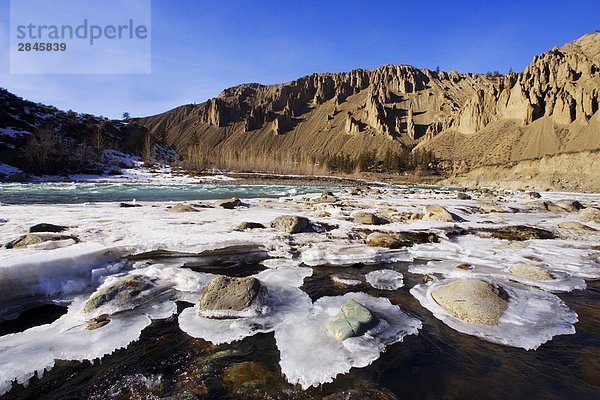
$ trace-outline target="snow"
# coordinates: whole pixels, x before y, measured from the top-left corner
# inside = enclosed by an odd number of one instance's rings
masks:
[[[387,346],[403,340],[405,336],[417,334],[422,325],[420,321],[403,313],[398,306],[392,305],[388,299],[372,297],[364,293],[348,293],[343,296],[323,297],[315,302],[309,314],[297,316],[275,332],[276,343],[281,355],[280,365],[282,372],[290,383],[301,385],[303,389],[332,381],[337,375],[346,373],[352,368],[359,368],[367,366],[377,359]],[[348,299],[353,299],[366,307],[380,319],[380,323],[362,336],[350,338],[340,342],[326,332],[325,325],[338,312]]]
[[[491,342],[532,350],[536,349],[556,335],[575,334],[574,324],[578,321],[577,314],[556,296],[550,293],[515,283],[510,283],[499,280],[491,281],[506,291],[509,297],[508,307],[500,319],[498,325],[489,325],[464,322],[442,307],[432,298],[431,293],[436,288],[451,282],[455,279],[448,279],[440,281],[414,286],[409,292],[437,318],[453,329],[463,333],[476,336]]]

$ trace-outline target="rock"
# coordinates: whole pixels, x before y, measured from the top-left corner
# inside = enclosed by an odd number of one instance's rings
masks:
[[[353,219],[353,222],[359,224],[375,225],[379,225],[387,223],[386,220],[372,213],[360,211],[356,213]]]
[[[331,213],[327,211],[324,211],[319,214],[320,219],[321,218],[324,218],[331,217]]]
[[[377,317],[371,313],[369,309],[352,299],[349,299],[344,305],[339,313],[334,316],[326,325],[327,332],[337,339],[342,340],[352,337],[360,336],[377,325],[379,321]]]
[[[69,229],[69,227],[60,225],[56,225],[47,223],[41,223],[31,226],[29,229],[29,233],[49,232],[54,233],[59,233]]]
[[[533,199],[537,199],[541,198],[541,197],[540,193],[536,192],[528,192],[524,195],[528,198]]]
[[[456,268],[464,270],[468,270],[472,269],[472,268],[471,264],[465,263],[461,263],[456,266]]]
[[[307,228],[309,224],[309,220],[304,217],[292,215],[283,215],[276,218],[271,222],[271,227],[283,232],[291,234],[298,233],[303,231]]]
[[[254,303],[262,290],[262,286],[259,280],[253,277],[247,277],[235,278],[224,276],[220,276],[215,278],[207,285],[202,294],[199,304],[200,311],[244,311]]]
[[[94,330],[102,327],[110,323],[110,319],[108,314],[103,314],[95,318],[93,318],[87,322],[86,327],[87,330]]]
[[[507,208],[500,206],[495,200],[485,199],[478,199],[477,203],[482,213],[500,213],[507,212]]]
[[[229,198],[231,199],[226,199],[217,201],[214,203],[215,207],[219,207],[227,209],[233,209],[242,205],[242,203],[240,199],[236,198]]]
[[[580,202],[571,200],[561,200],[556,202],[546,201],[542,202],[542,207],[549,211],[554,212],[576,212],[585,208],[583,206]]]
[[[116,280],[111,284],[101,288],[92,295],[85,304],[83,310],[87,313],[91,312],[111,302],[115,303],[115,305],[124,305],[129,304],[134,305],[139,295],[143,292],[157,287],[151,278],[143,275],[127,275]]]
[[[261,229],[266,227],[263,224],[254,222],[248,222],[244,221],[243,223],[242,221],[238,227],[238,229],[242,230],[255,229]]]
[[[576,212],[585,208],[579,201],[573,200],[560,200],[555,202],[556,205],[566,211],[571,212]]]
[[[244,389],[266,386],[272,382],[274,378],[273,374],[267,367],[260,363],[253,361],[248,361],[231,365],[231,366],[225,369],[223,379],[224,383],[233,391]]]
[[[592,207],[588,207],[579,211],[576,216],[576,218],[582,220],[582,221],[600,223],[600,209]]]
[[[565,221],[563,222],[562,222],[558,225],[560,228],[574,230],[596,231],[596,229],[587,225],[574,221]]]
[[[422,220],[430,221],[447,222],[457,222],[461,220],[461,218],[447,211],[444,207],[437,205],[427,205],[423,207],[423,214]]]
[[[442,307],[449,311],[457,318],[465,322],[490,325],[497,325],[500,318],[506,310],[508,306],[508,302],[507,295],[498,287],[485,281],[477,279],[459,279],[442,286],[435,288],[431,293],[432,298]]]
[[[200,211],[196,208],[192,206],[185,204],[177,204],[169,208],[169,211],[172,212],[182,213],[187,212],[196,212]]]
[[[510,226],[496,228],[483,228],[478,230],[481,232],[485,232],[490,233],[492,237],[500,239],[521,241],[535,239],[554,239],[555,235],[550,231],[543,229],[520,225]]]
[[[466,193],[462,192],[458,192],[457,195],[457,199],[462,200],[471,200],[472,198],[471,196]]]
[[[129,203],[121,202],[119,205],[119,207],[124,208],[128,208],[141,207],[141,205],[139,204],[133,203]]]
[[[23,248],[28,246],[42,243],[50,241],[56,241],[72,239],[76,242],[79,242],[78,238],[74,236],[70,235],[60,235],[49,233],[37,233],[33,234],[27,234],[23,235],[19,238],[5,244],[6,249],[17,248]]]
[[[314,203],[326,203],[331,204],[337,202],[337,198],[335,196],[332,192],[323,192],[320,197],[314,200]]]
[[[400,236],[390,232],[372,232],[367,236],[366,241],[367,245],[374,247],[382,247],[392,249],[396,249],[402,247],[410,246],[413,244],[411,242]]]
[[[521,263],[517,263],[509,268],[509,272],[516,275],[530,279],[535,280],[545,281],[549,280],[553,280],[554,278],[550,273],[542,268]]]

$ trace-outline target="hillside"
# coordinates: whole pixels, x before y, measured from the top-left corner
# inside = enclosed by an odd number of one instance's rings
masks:
[[[498,74],[460,74],[417,69],[406,65],[387,65],[374,70],[355,70],[345,73],[310,75],[288,83],[275,85],[246,84],[224,90],[219,96],[201,104],[182,106],[162,114],[137,120],[156,136],[175,148],[195,166],[212,165],[229,168],[293,171],[309,171],[323,165],[332,156],[344,154],[353,157],[371,153],[381,160],[390,152],[395,155],[413,151],[432,151],[437,158],[470,167],[486,164],[496,164],[541,157],[548,154],[594,149],[600,147],[600,117],[598,111],[600,84],[600,33],[591,33],[571,43],[538,56],[522,73]]]
[[[53,175],[75,173],[89,173],[93,174],[118,173],[120,164],[132,155],[148,159],[164,157],[173,157],[173,152],[153,138],[146,128],[138,124],[112,120],[87,114],[80,114],[73,111],[63,111],[53,107],[25,100],[0,88],[0,168],[0,179],[7,179],[8,172],[12,172],[12,179],[21,180],[26,179],[27,174]]]

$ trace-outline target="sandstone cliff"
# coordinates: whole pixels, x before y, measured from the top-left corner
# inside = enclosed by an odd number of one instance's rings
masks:
[[[439,158],[472,167],[536,158],[551,154],[600,148],[600,116],[598,112],[600,87],[600,33],[592,33],[564,46],[535,57],[524,72],[503,75],[450,73],[418,69],[405,65],[387,65],[374,70],[356,70],[344,73],[310,75],[288,83],[275,85],[246,84],[224,90],[219,96],[199,105],[188,105],[137,121],[175,148],[186,158],[196,163],[231,168],[292,170],[318,165],[329,156],[344,154],[355,157],[366,152],[374,152],[379,158],[390,151],[397,153],[430,149]]]

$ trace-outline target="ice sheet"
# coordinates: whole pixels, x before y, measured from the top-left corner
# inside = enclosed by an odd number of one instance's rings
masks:
[[[403,274],[399,272],[392,270],[386,269],[369,272],[365,275],[366,281],[373,287],[377,289],[384,290],[395,290],[400,288],[404,285],[403,278]]]
[[[343,296],[323,297],[315,302],[311,312],[286,321],[285,325],[275,331],[277,346],[281,354],[281,370],[291,384],[300,384],[303,389],[332,381],[337,375],[346,373],[352,368],[359,368],[367,366],[377,359],[387,346],[403,340],[406,335],[417,334],[422,325],[420,321],[403,313],[398,306],[392,305],[388,299],[372,297],[364,293],[348,293]],[[339,341],[326,332],[325,325],[341,308],[348,299],[353,299],[367,307],[381,320],[380,324],[362,336]]]

